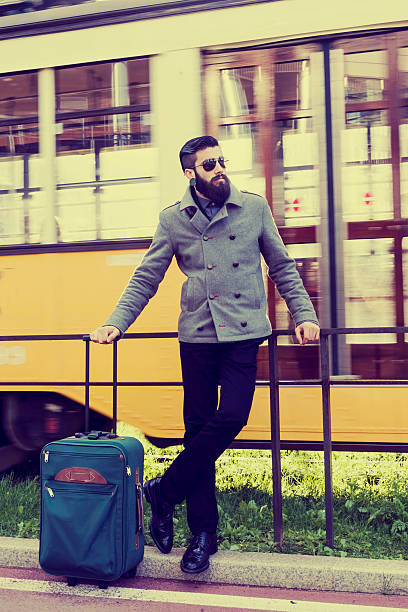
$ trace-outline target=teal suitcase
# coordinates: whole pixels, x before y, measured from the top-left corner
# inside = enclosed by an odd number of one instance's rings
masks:
[[[75,585],[78,579],[96,580],[102,588],[122,576],[135,577],[137,565],[142,561],[144,549],[143,498],[142,492],[144,451],[142,444],[135,438],[118,436],[116,432],[117,358],[117,342],[113,347],[114,354],[113,407],[113,433],[96,431],[75,434],[74,436],[48,443],[41,451],[41,512],[39,561],[43,571],[58,576],[66,576],[69,585]],[[89,337],[85,337],[87,350],[86,365],[86,406],[85,430],[89,424]]]

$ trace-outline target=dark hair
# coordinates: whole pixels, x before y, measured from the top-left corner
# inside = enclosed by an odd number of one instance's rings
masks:
[[[180,161],[183,171],[188,168],[192,168],[194,166],[196,159],[196,152],[203,149],[210,147],[215,147],[219,145],[218,140],[211,136],[206,135],[191,139],[184,144],[180,151],[179,155]]]

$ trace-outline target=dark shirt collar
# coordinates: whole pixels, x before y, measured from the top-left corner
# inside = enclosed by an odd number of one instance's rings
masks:
[[[201,197],[197,194],[196,193],[199,203],[200,207],[205,210],[211,207],[216,209],[219,210],[222,206],[224,204],[218,204],[206,198]]]

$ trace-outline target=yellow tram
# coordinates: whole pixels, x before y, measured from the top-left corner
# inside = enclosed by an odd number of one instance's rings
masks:
[[[207,132],[217,137],[227,158],[229,177],[238,187],[267,196],[281,234],[297,265],[324,327],[401,326],[407,322],[408,152],[408,23],[402,2],[371,2],[369,9],[346,0],[338,12],[321,0],[300,0],[260,1],[148,2],[109,0],[58,6],[37,6],[30,14],[0,14],[0,334],[83,334],[103,323],[150,243],[161,208],[179,200],[186,186],[176,153],[188,138]],[[1,442],[0,467],[6,467],[21,454],[80,426],[84,387],[67,383],[83,381],[84,347],[80,341],[14,342],[0,343]],[[337,386],[332,389],[333,439],[339,448],[395,448],[408,443],[407,389],[384,381],[405,379],[408,368],[407,338],[401,333],[343,336],[331,345],[332,375],[368,378],[376,384]],[[119,387],[119,418],[136,426],[160,446],[182,439],[182,388],[164,383],[180,381],[177,339],[138,339],[119,342],[119,380],[163,384]],[[321,393],[318,383],[318,346],[298,346],[285,336],[278,341],[281,378],[310,381],[300,386],[286,384],[281,389],[281,442],[289,448],[311,447],[322,440]],[[174,262],[158,292],[129,332],[176,332],[182,276]],[[236,443],[255,446],[268,440],[270,431],[267,346],[261,346],[258,358],[258,383],[251,418]],[[275,329],[291,326],[286,308],[265,274],[271,320]],[[92,381],[110,379],[110,348],[92,346]],[[102,385],[91,388],[91,405],[95,414],[110,416],[112,391]]]

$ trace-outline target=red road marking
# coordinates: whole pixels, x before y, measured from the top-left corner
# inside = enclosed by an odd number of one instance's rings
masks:
[[[172,580],[137,577],[133,579],[121,579],[112,583],[112,586],[140,589],[149,589],[153,590],[212,594],[287,600],[310,601],[367,606],[378,606],[403,609],[408,610],[408,596],[324,591],[308,591],[270,587],[248,586],[196,582],[188,580]],[[0,576],[4,577],[45,581],[66,582],[64,577],[51,576],[38,569],[0,567]],[[183,606],[193,608],[192,604],[174,604],[168,603],[162,609],[166,612],[175,609],[173,605]],[[211,612],[218,610],[239,610],[236,608],[230,608],[211,606]],[[150,602],[151,607],[159,610],[162,603]],[[88,584],[96,584],[92,581],[79,581]],[[43,596],[38,593],[32,595],[38,597]],[[46,597],[56,597],[51,594],[47,594]],[[75,587],[72,592],[75,597]],[[132,609],[135,602],[132,601]],[[28,611],[26,606],[24,612]],[[21,593],[22,598],[25,593]],[[140,602],[141,606],[144,602]],[[13,611],[17,609],[13,607]]]

